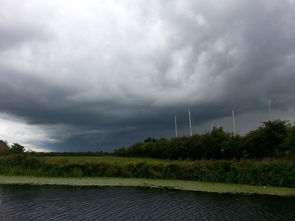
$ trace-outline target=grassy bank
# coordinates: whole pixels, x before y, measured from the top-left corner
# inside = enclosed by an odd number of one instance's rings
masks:
[[[254,185],[267,186],[295,187],[295,162],[286,160],[264,160],[260,161],[250,160],[243,160],[239,161],[229,160],[213,160],[189,161],[166,161],[142,158],[118,158],[114,157],[98,158],[94,157],[92,162],[88,161],[88,157],[69,158],[71,160],[64,158],[55,158],[34,157],[26,155],[12,155],[0,158],[0,175],[13,176],[57,177],[111,177],[134,178],[161,179],[172,179],[187,180],[209,182],[230,183]]]
[[[115,186],[138,187],[163,188],[182,190],[197,191],[208,192],[242,194],[263,194],[267,195],[288,196],[295,196],[295,189],[293,188],[274,187],[258,186],[243,185],[235,184],[215,183],[201,182],[196,181],[174,180],[151,179],[135,178],[113,178],[107,177],[91,178],[87,177],[81,178],[74,178],[42,177],[35,177],[13,176],[0,176],[0,184],[20,184],[43,185],[58,185],[81,186]]]

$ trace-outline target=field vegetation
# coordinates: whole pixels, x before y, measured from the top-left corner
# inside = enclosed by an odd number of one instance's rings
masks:
[[[136,143],[127,148],[117,149],[113,154],[100,152],[94,153],[46,153],[24,152],[25,148],[18,144],[14,144],[0,156],[0,175],[14,176],[56,177],[65,178],[74,177],[78,178],[95,177],[112,177],[158,179],[171,179],[210,182],[286,187],[295,187],[295,127],[285,121],[267,121],[260,127],[243,136],[227,133],[221,128],[214,128],[211,132],[190,137],[181,137],[168,140],[149,138],[142,142]]]
[[[124,161],[120,157],[116,162],[115,158],[106,158],[105,161],[84,161],[58,160],[24,154],[10,155],[0,158],[0,174],[10,176],[31,176],[54,177],[112,177],[135,178],[166,179],[192,180],[197,181],[243,184],[256,185],[290,187],[295,187],[295,162],[290,160],[265,159],[260,161],[247,159],[238,161],[236,160],[209,160],[187,161],[162,161],[142,159],[142,163],[138,158],[128,158]],[[132,159],[138,160],[133,162]]]

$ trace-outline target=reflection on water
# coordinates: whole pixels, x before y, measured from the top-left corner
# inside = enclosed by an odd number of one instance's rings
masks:
[[[268,220],[274,220],[285,221],[295,220],[295,197],[289,197],[254,196],[206,193],[157,189],[120,187],[70,187],[54,186],[0,185],[0,220],[99,220],[203,220]]]

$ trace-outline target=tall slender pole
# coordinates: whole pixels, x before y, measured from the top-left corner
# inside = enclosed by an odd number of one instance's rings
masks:
[[[233,128],[233,134],[236,135],[236,130],[235,119],[235,115],[234,110],[232,110],[232,114]]]
[[[189,135],[192,136],[192,128],[191,117],[191,113],[189,108],[188,110],[189,124]]]
[[[269,110],[269,121],[272,121],[271,108],[271,100],[270,98],[268,102]]]
[[[177,138],[178,137],[177,124],[177,118],[175,114],[175,137]]]
[[[213,129],[213,123],[211,123],[211,132]]]

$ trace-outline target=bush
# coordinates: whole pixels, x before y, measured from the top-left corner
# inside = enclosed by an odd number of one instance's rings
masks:
[[[246,184],[295,187],[295,162],[284,160],[265,160],[261,161],[245,160],[238,161],[230,160],[212,160],[214,161],[203,160],[192,162],[185,162],[161,164],[157,163],[138,163],[118,164],[102,162],[96,163],[91,163],[77,164],[73,163],[63,164],[59,163],[51,164],[42,162],[40,158],[23,156],[16,155],[0,158],[0,174],[5,175],[39,176],[60,177],[116,177],[139,178],[173,179],[192,180],[212,182],[220,182]]]

